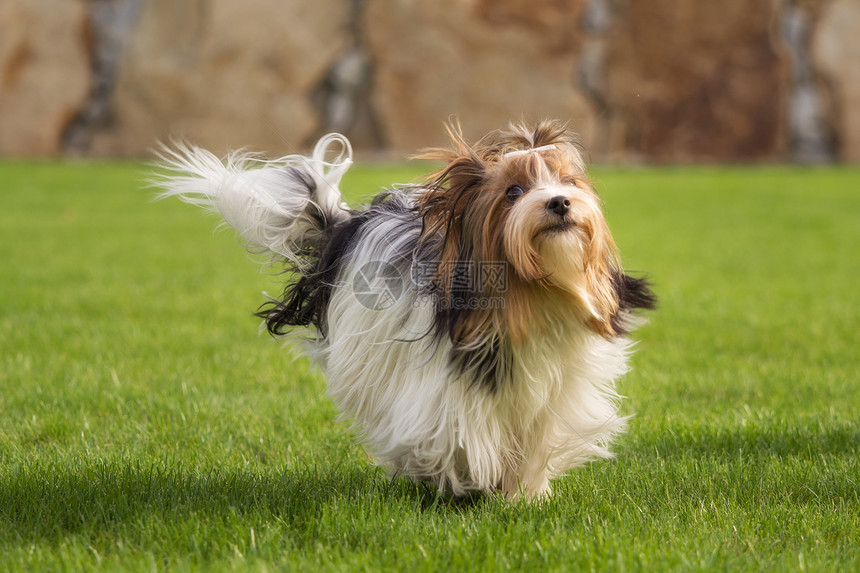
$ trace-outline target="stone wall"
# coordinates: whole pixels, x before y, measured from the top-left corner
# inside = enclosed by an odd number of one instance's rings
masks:
[[[840,157],[848,161],[860,162],[860,42],[857,37],[860,33],[860,0],[831,0],[819,11],[811,47],[812,65],[826,87],[824,91],[831,110],[829,114]]]
[[[722,0],[718,2],[680,2],[676,0],[627,0],[619,5],[608,35],[608,53],[606,65],[608,110],[613,123],[613,147],[621,152],[630,150],[647,157],[670,161],[703,160],[767,160],[781,157],[785,140],[783,129],[787,94],[786,62],[771,31],[777,15],[774,3],[744,0]]]
[[[62,134],[84,104],[93,78],[89,60],[89,41],[87,21],[87,5],[84,0],[0,0],[0,154],[33,155],[52,155],[63,151]]]
[[[333,129],[347,134],[359,150],[407,153],[442,142],[442,123],[456,115],[470,138],[520,118],[559,117],[573,122],[594,160],[680,162],[860,161],[860,45],[854,37],[860,29],[860,0],[727,0],[715,3],[678,0],[329,0],[0,0],[0,155],[49,155],[146,156],[158,139],[187,138],[221,153],[242,145],[277,155],[308,146],[319,134]]]
[[[386,144],[396,149],[414,149],[441,142],[441,123],[453,114],[459,117],[468,136],[473,138],[521,117],[562,117],[582,127],[593,125],[596,109],[574,79],[582,49],[583,33],[580,26],[585,0],[539,2],[483,0],[472,2],[449,0],[426,2],[367,0],[364,17],[366,43],[374,71],[374,108]]]

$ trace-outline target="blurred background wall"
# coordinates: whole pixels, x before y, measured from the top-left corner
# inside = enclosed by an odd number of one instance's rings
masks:
[[[558,117],[573,122],[595,162],[860,162],[860,0],[167,0],[0,0],[0,156],[146,156],[157,139],[184,137],[219,152],[244,146],[277,155],[305,148],[316,136],[331,130],[346,133],[361,152],[402,153],[442,142],[442,123],[456,114],[470,139],[520,118]]]

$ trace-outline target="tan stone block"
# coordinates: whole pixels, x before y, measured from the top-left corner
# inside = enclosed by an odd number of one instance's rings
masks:
[[[622,142],[613,142],[611,147],[627,149],[646,158],[669,161],[746,161],[779,159],[785,147],[785,119],[787,67],[776,37],[776,3],[727,0],[720,2],[680,2],[676,0],[626,1],[617,3],[608,37],[607,92],[616,136],[624,137]]]
[[[85,103],[90,89],[91,73],[88,49],[86,1],[81,0],[0,0],[0,154],[23,155],[49,155],[61,152],[62,136],[65,129]]]
[[[100,153],[145,154],[159,139],[184,138],[220,153],[243,146],[277,155],[298,150],[315,130],[320,121],[310,102],[312,91],[323,79],[338,55],[346,49],[350,38],[348,0],[247,0],[239,3],[233,0],[149,0],[144,6],[138,25],[122,59],[114,99],[115,127],[96,138],[94,145]]]
[[[860,0],[833,0],[830,4],[826,5],[820,14],[812,41],[812,59],[817,72],[823,75],[832,92],[836,118],[832,127],[835,131],[840,159],[852,162],[860,162],[860,63],[860,42],[857,37],[860,32]]]
[[[435,0],[431,2],[408,0],[367,0],[364,18],[366,37],[374,67],[374,108],[388,147],[398,151],[410,151],[444,142],[442,124],[452,116],[458,116],[467,138],[474,139],[513,120],[552,117],[569,121],[586,137],[594,130],[595,113],[589,100],[576,86],[582,38],[579,25],[585,0],[561,0],[542,2],[522,0]]]

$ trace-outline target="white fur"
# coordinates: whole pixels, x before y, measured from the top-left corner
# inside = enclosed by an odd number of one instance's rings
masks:
[[[329,134],[318,142],[311,157],[292,155],[272,160],[260,160],[255,154],[239,151],[230,153],[223,162],[207,150],[188,144],[176,143],[172,146],[161,145],[159,156],[162,166],[177,174],[162,177],[153,182],[166,190],[158,198],[177,196],[182,200],[220,214],[228,225],[237,231],[252,248],[273,253],[299,264],[303,262],[297,255],[306,241],[313,241],[318,230],[308,215],[308,207],[313,206],[332,223],[349,217],[339,189],[340,180],[352,163],[352,151],[348,139],[338,134]],[[310,193],[290,175],[290,167],[310,176],[316,188]],[[326,153],[335,145],[341,146],[340,152],[333,161],[326,161]]]

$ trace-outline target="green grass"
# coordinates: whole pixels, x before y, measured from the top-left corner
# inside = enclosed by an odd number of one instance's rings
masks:
[[[154,203],[138,183],[144,171],[132,164],[0,163],[0,570],[147,570],[400,569],[422,571],[527,568],[538,570],[860,570],[860,389],[857,326],[860,322],[860,170],[768,168],[599,170],[595,176],[628,269],[648,271],[662,302],[641,332],[633,371],[621,381],[625,412],[636,414],[616,448],[618,459],[591,464],[556,482],[556,495],[543,505],[511,504],[492,496],[462,501],[439,498],[429,488],[386,478],[353,443],[326,396],[323,377],[263,334],[251,314],[266,291],[277,292],[277,282],[247,255],[230,232],[212,233],[215,220],[177,201]],[[414,178],[415,168],[356,169],[346,182],[356,197],[372,193],[378,185]]]

